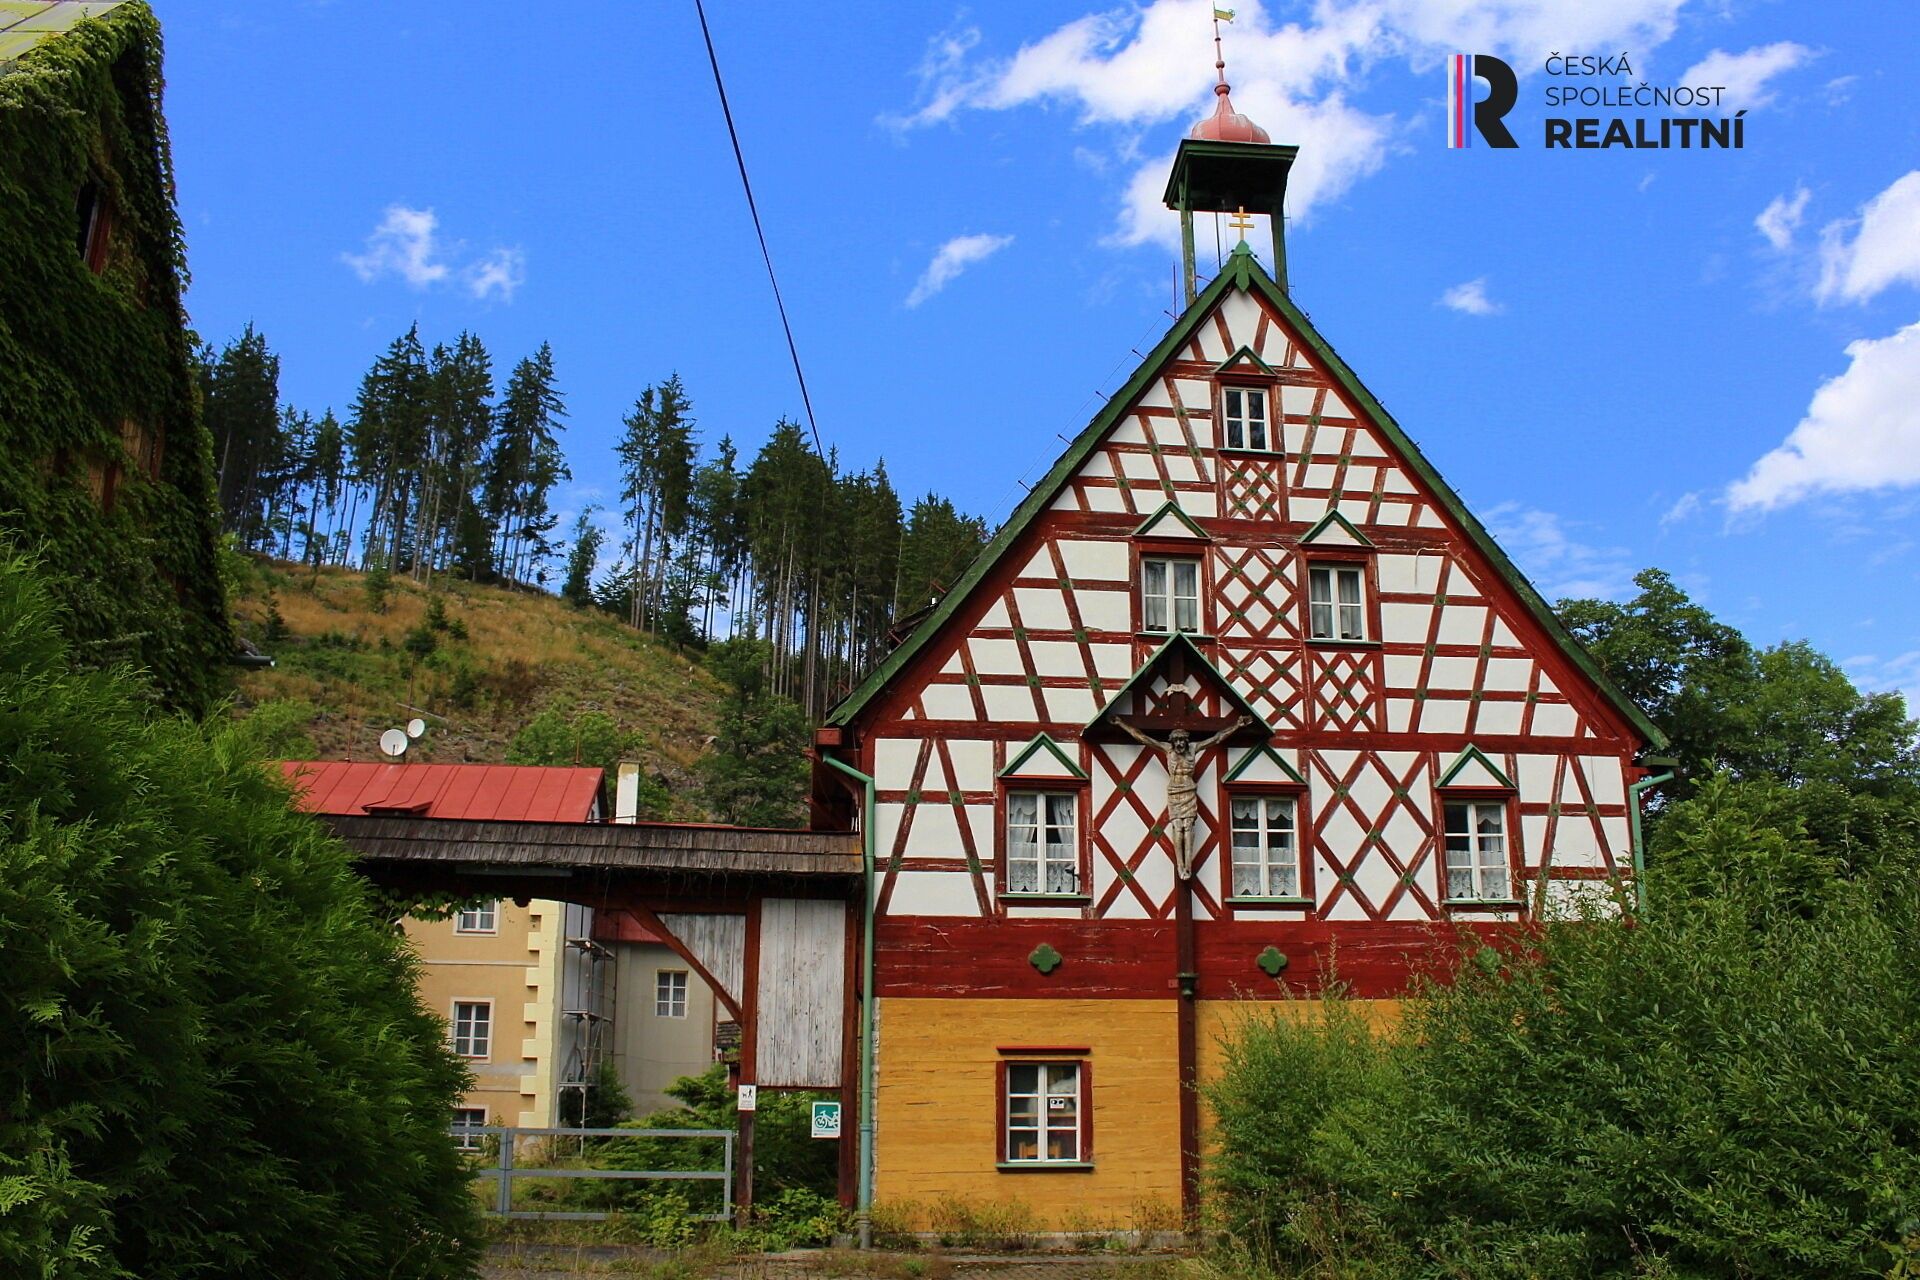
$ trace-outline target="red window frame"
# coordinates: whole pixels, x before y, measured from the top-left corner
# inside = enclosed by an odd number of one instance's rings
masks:
[[[1438,894],[1436,900],[1445,910],[1465,913],[1525,910],[1527,905],[1519,810],[1517,793],[1506,788],[1490,786],[1436,788]],[[1455,899],[1450,896],[1447,882],[1446,807],[1455,803],[1480,804],[1499,803],[1502,808],[1504,850],[1508,864],[1509,898],[1495,900]]]
[[[1163,641],[1178,633],[1196,640],[1212,639],[1216,634],[1212,609],[1215,593],[1213,558],[1209,553],[1210,543],[1199,539],[1134,538],[1131,544],[1131,579],[1130,602],[1132,627],[1136,637]],[[1145,627],[1144,606],[1144,560],[1149,559],[1182,559],[1196,561],[1198,566],[1197,630],[1185,632],[1150,630]]]
[[[1083,777],[1015,777],[996,779],[994,811],[994,898],[997,912],[1006,914],[1000,903],[1081,905],[1092,901],[1092,865],[1089,826],[1090,779]],[[1075,835],[1074,846],[1077,863],[1078,892],[1071,894],[1062,894],[1008,890],[1008,798],[1010,792],[1046,794],[1071,794],[1075,796]]]
[[[1000,1172],[1087,1172],[1092,1168],[1094,1159],[1093,1076],[1090,1055],[1086,1049],[1038,1048],[1002,1046],[996,1066],[996,1116],[995,1165]],[[1020,1066],[1052,1066],[1071,1065],[1078,1069],[1078,1153],[1074,1161],[1028,1160],[1010,1160],[1008,1149],[1008,1076],[1010,1068]],[[1044,1151],[1045,1132],[1043,1128],[1040,1139]]]
[[[1230,910],[1288,909],[1309,911],[1318,902],[1313,877],[1313,826],[1306,785],[1292,782],[1225,782],[1220,787],[1221,902]],[[1282,795],[1294,799],[1294,839],[1299,891],[1294,898],[1275,898],[1263,896],[1240,897],[1233,894],[1232,801],[1236,796],[1265,796]]]
[[[1381,604],[1376,555],[1364,548],[1346,548],[1320,550],[1307,545],[1301,548],[1299,582],[1299,613],[1300,633],[1310,646],[1328,648],[1376,648],[1382,644]],[[1357,640],[1334,637],[1315,637],[1312,632],[1311,572],[1317,567],[1361,569],[1364,598],[1362,602],[1367,631],[1365,638]]]

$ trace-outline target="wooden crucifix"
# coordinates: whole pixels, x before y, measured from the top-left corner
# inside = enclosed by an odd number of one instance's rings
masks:
[[[1235,732],[1253,722],[1250,716],[1242,714],[1206,738],[1193,742],[1188,728],[1178,722],[1189,717],[1164,714],[1138,717],[1114,716],[1114,724],[1144,747],[1161,754],[1167,773],[1168,822],[1174,849],[1178,878],[1183,881],[1191,878],[1193,867],[1193,830],[1198,818],[1197,787],[1194,776],[1194,764],[1197,754],[1223,742]],[[1130,722],[1136,719],[1149,723],[1173,721],[1164,744]],[[1187,706],[1184,691],[1176,691],[1179,700]]]

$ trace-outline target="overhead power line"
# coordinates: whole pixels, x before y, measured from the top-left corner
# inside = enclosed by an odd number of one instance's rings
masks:
[[[818,452],[823,459],[825,455],[791,326],[780,291],[724,85],[702,0],[694,0],[713,76],[755,231],[763,257],[792,361],[809,426]]]

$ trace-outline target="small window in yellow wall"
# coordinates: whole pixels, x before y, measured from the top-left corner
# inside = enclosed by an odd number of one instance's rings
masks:
[[[683,1018],[687,1017],[688,974],[684,971],[657,970],[656,987],[656,1017]]]
[[[457,1147],[462,1150],[480,1150],[484,1135],[475,1131],[487,1125],[487,1109],[483,1107],[456,1107],[453,1113],[452,1131]]]
[[[488,1001],[470,1001],[456,1000],[453,1005],[452,1034],[453,1051],[459,1056],[483,1060],[490,1057],[492,1002]]]
[[[1012,1061],[999,1063],[1000,1084],[999,1167],[1004,1170],[1031,1168],[1089,1168],[1092,1158],[1090,1064],[1085,1061]]]
[[[497,932],[497,916],[498,902],[494,901],[472,909],[462,910],[456,915],[455,932],[461,934],[492,934]]]

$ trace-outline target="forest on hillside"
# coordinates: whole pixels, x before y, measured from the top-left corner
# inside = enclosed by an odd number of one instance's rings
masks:
[[[661,638],[696,647],[739,637],[763,641],[766,689],[818,715],[846,692],[891,645],[890,633],[952,584],[988,538],[985,523],[932,492],[904,506],[881,461],[858,471],[814,450],[799,425],[775,422],[749,460],[733,432],[703,435],[689,390],[675,374],[639,391],[620,424],[610,460],[620,490],[605,506],[587,505],[561,530],[563,485],[589,461],[563,447],[569,412],[550,346],[516,360],[501,383],[487,346],[471,331],[428,347],[415,324],[373,361],[344,411],[305,409],[281,400],[280,358],[252,325],[223,346],[199,351],[199,378],[213,446],[222,525],[239,547],[284,560],[403,574],[428,587],[446,577],[551,591]]]

